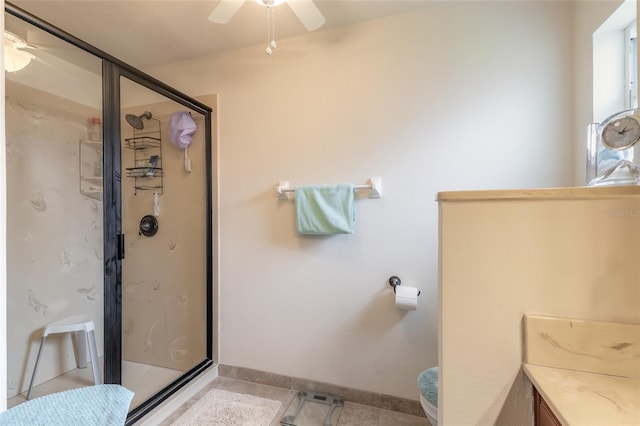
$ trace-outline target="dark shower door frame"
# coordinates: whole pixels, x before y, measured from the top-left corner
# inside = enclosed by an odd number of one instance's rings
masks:
[[[126,236],[122,235],[122,204],[121,181],[123,174],[121,164],[121,137],[120,118],[121,114],[120,93],[120,82],[123,77],[205,116],[205,146],[206,168],[205,202],[206,208],[205,228],[206,242],[206,282],[207,306],[206,312],[207,332],[206,358],[145,402],[131,411],[127,419],[127,424],[132,424],[138,420],[203,371],[213,364],[212,345],[212,211],[211,136],[211,108],[198,102],[151,78],[129,67],[103,60],[103,114],[106,123],[117,123],[112,126],[105,127],[104,133],[105,142],[104,153],[105,179],[104,197],[105,219],[104,235],[105,243],[105,309],[104,313],[105,329],[104,353],[105,373],[105,383],[122,384],[122,261],[126,255],[124,249]],[[111,171],[107,179],[106,172]]]
[[[126,425],[133,424],[213,364],[213,315],[212,202],[213,189],[212,182],[212,109],[198,101],[60,29],[7,2],[4,7],[6,12],[67,42],[101,59],[102,63],[103,104],[104,178],[103,206],[104,224],[104,383],[122,384],[122,260],[125,256],[122,229],[121,153],[120,104],[120,78],[124,77],[203,115],[205,119],[205,152],[206,178],[205,189],[206,281],[206,357],[191,369],[133,410],[128,415]]]

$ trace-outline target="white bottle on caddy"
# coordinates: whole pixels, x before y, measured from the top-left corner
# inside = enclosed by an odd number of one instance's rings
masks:
[[[102,142],[102,129],[101,118],[97,117],[93,117],[89,119],[88,128],[88,139],[92,141],[98,142]],[[103,166],[102,149],[97,149],[97,156],[94,173],[98,177],[103,177]]]

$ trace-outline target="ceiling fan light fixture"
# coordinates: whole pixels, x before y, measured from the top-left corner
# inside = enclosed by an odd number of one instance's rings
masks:
[[[4,33],[4,37],[5,41],[10,42],[13,46],[14,47],[18,49],[22,49],[28,47],[29,47],[25,40],[23,39],[19,36],[15,34],[5,30]]]
[[[321,27],[325,24],[325,19],[322,13],[314,3],[314,0],[253,0],[257,3],[267,8],[267,45],[266,54],[271,55],[275,49],[274,12],[276,6],[286,2],[295,16],[299,19],[305,28],[309,31],[313,31]],[[221,0],[211,13],[208,18],[211,22],[218,24],[227,24],[233,16],[246,0]]]
[[[268,7],[275,7],[280,5],[284,3],[286,0],[253,0],[260,5]]]
[[[16,47],[14,43],[6,38],[6,34],[5,32],[4,49],[4,65],[5,71],[10,72],[16,72],[21,70],[26,67],[35,56],[34,56],[27,52],[23,51]]]

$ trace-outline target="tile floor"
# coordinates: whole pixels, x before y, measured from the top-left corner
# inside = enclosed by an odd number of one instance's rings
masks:
[[[169,426],[193,405],[202,396],[212,389],[220,389],[232,392],[248,394],[259,397],[281,401],[282,405],[280,411],[270,426],[280,426],[280,420],[284,415],[291,402],[296,398],[297,392],[292,390],[271,386],[253,383],[219,376],[209,383],[197,394],[161,423],[160,426]],[[431,426],[426,418],[411,415],[345,401],[337,426]],[[317,426],[315,425],[304,425],[308,426]]]
[[[297,391],[219,376],[209,383],[197,394],[161,423],[160,426],[169,426],[196,402],[200,396],[212,389],[220,389],[232,392],[249,394],[259,397],[277,400],[282,404],[280,411],[270,426],[280,426],[280,420],[285,414],[291,403],[297,397]],[[426,418],[346,401],[341,411],[338,426],[430,426]],[[174,379],[177,372],[129,362],[123,362],[123,371],[129,379],[135,376],[137,385],[132,387],[130,382],[130,388],[136,388],[136,394],[131,405],[132,409],[155,392],[162,384],[167,383]],[[93,384],[90,365],[87,369],[77,369],[34,388],[33,393],[33,398],[51,393]],[[25,401],[25,393],[7,400],[9,408]],[[322,426],[320,425],[304,424],[304,426]]]

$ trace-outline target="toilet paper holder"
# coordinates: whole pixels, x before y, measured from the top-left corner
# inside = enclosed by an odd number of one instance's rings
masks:
[[[395,276],[391,276],[388,281],[391,286],[392,286],[395,294],[396,291],[396,286],[397,286],[401,285],[401,281],[399,277]],[[421,291],[418,291],[417,295],[419,296],[421,293]]]

